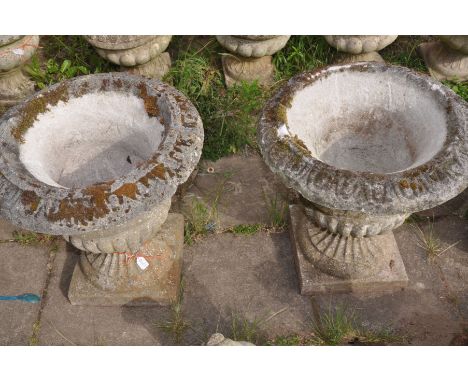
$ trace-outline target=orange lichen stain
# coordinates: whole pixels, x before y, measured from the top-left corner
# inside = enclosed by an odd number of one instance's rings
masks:
[[[139,179],[139,182],[146,186],[147,187],[149,187],[149,180],[152,179],[158,178],[162,180],[166,180],[165,176],[166,172],[165,166],[162,164],[158,164],[150,171],[144,176]]]
[[[60,201],[57,211],[54,212],[50,211],[47,214],[47,218],[51,221],[65,220],[69,222],[79,223],[83,225],[87,225],[87,222],[97,218],[101,218],[107,215],[110,211],[107,204],[110,193],[110,183],[103,183],[103,184],[92,186],[82,191],[85,196],[89,197],[89,201],[84,198],[80,198],[74,199],[71,194]]]
[[[401,188],[406,189],[410,188],[410,185],[407,180],[404,179],[400,181],[399,184]]]
[[[143,100],[145,109],[148,115],[152,117],[160,117],[161,113],[159,107],[157,103],[156,97],[148,95],[147,87],[144,83],[140,83],[138,86],[140,99],[141,98]]]
[[[37,210],[39,203],[41,200],[39,196],[33,191],[24,191],[21,196],[21,201],[27,210],[25,211],[29,214],[32,214]]]
[[[137,196],[139,193],[137,185],[134,183],[126,183],[113,192],[118,197],[120,205],[121,204],[123,203],[123,197],[125,196],[131,199],[135,200]]]

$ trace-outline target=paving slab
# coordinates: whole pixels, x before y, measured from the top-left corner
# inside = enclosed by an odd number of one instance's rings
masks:
[[[217,200],[218,226],[219,230],[239,224],[252,224],[259,223],[270,224],[269,207],[269,201],[277,198],[278,202],[288,199],[290,192],[273,173],[269,170],[260,156],[251,154],[252,155],[235,155],[223,158],[215,162],[203,161],[197,177],[185,196],[182,205],[182,209],[190,208],[190,204],[194,196],[203,199],[208,206],[212,206],[216,198]]]
[[[229,337],[233,315],[253,321],[271,318],[259,324],[261,331],[270,338],[279,335],[310,333],[313,319],[339,305],[354,312],[362,324],[373,329],[393,329],[409,338],[411,344],[448,345],[467,328],[468,307],[468,221],[459,214],[442,212],[435,215],[433,229],[440,241],[442,248],[453,245],[433,262],[418,244],[415,228],[407,223],[393,231],[408,275],[409,283],[405,289],[390,293],[341,294],[310,297],[300,295],[288,231],[277,233],[262,231],[250,236],[225,233],[210,234],[183,249],[183,275],[185,290],[182,308],[183,318],[193,326],[183,335],[182,344],[195,345],[205,343],[211,334],[218,331]],[[47,299],[42,313],[39,345],[166,345],[175,342],[155,324],[171,319],[171,308],[157,307],[100,307],[72,306],[67,297],[71,276],[78,257],[75,249],[61,240],[49,283]],[[208,172],[207,161],[184,198],[199,197],[209,202],[218,183],[227,179],[219,201],[219,214],[222,225],[228,227],[237,224],[270,223],[263,191],[273,195],[277,194],[289,202],[292,196],[264,166],[260,157],[235,155],[213,163],[214,172]],[[39,294],[46,277],[47,256],[36,249],[9,244],[0,246],[0,287],[24,294],[24,288]],[[26,344],[37,313],[37,305],[14,305],[31,311],[21,312],[16,309],[7,310],[1,302],[0,319],[0,337],[3,344]],[[13,228],[0,223],[0,233],[9,236]],[[464,201],[457,200],[450,205],[459,210]],[[12,261],[11,248],[15,248],[18,254],[17,261]],[[431,223],[418,223],[425,230]]]
[[[26,246],[15,243],[1,243],[0,248],[0,295],[17,295],[27,293],[33,293],[41,296],[46,280],[47,274],[48,253],[47,248],[40,246]],[[37,318],[40,305],[18,301],[0,301],[0,345],[28,345],[33,325]],[[18,228],[0,219],[0,240],[7,240],[12,238],[12,232]]]
[[[233,315],[253,321],[266,319],[273,315],[279,313],[262,325],[262,329],[272,335],[284,335],[290,333],[306,333],[313,313],[308,298],[299,294],[296,276],[287,233],[273,233],[261,232],[251,236],[239,236],[229,233],[212,235],[190,247],[186,247],[184,275],[185,284],[184,305],[184,314],[198,329],[199,333],[213,333],[219,331],[229,336]],[[197,337],[189,335],[189,340],[196,341]]]
[[[167,319],[169,312],[167,308],[157,307],[131,307],[127,306],[113,307],[79,306],[72,306],[67,297],[69,287],[74,267],[78,259],[78,251],[63,241],[56,256],[48,291],[48,297],[46,305],[42,313],[41,326],[39,345],[158,345],[163,344],[165,336],[154,324]]]

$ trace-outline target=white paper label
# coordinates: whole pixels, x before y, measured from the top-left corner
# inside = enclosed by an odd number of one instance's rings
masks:
[[[20,55],[20,56],[24,55],[24,51],[23,49],[15,48],[17,49],[13,49],[12,52],[16,55]]]
[[[148,261],[143,257],[137,257],[137,261],[136,259],[137,265],[141,268],[139,269],[145,270],[149,265]]]

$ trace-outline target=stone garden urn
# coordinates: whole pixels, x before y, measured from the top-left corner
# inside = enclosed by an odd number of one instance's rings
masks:
[[[224,54],[222,57],[222,62],[226,85],[231,86],[236,83],[243,81],[251,82],[256,80],[263,85],[267,85],[273,83],[274,73],[274,67],[272,63],[272,55],[282,49],[286,44],[291,36],[251,35],[241,35],[237,36],[223,35],[216,36],[219,43],[232,54]]]
[[[461,193],[468,185],[468,104],[448,88],[426,76],[418,74],[406,68],[377,63],[355,63],[330,67],[300,74],[290,80],[266,105],[259,122],[258,142],[265,161],[273,172],[279,175],[286,184],[301,194],[301,202],[290,206],[290,230],[302,294],[333,292],[390,290],[406,286],[408,278],[392,230],[400,226],[411,213],[437,206]]]
[[[156,36],[152,35],[91,35],[85,37],[88,42],[95,47],[99,55],[105,59],[117,65],[121,65],[121,70],[140,75],[152,78],[161,79],[169,70],[171,66],[171,61],[169,53],[164,52],[168,46],[172,37],[169,35]]]
[[[432,41],[421,44],[418,48],[419,53],[423,58],[430,73],[433,77],[440,81],[446,80],[461,81],[468,81],[468,36],[449,36],[439,36],[440,41]]]
[[[203,127],[198,112],[185,96],[167,84],[126,73],[109,73],[78,77],[55,85],[32,96],[6,113],[0,121],[0,216],[24,229],[54,235],[61,235],[81,252],[71,280],[68,296],[72,304],[80,305],[167,304],[177,297],[180,278],[184,223],[182,215],[169,212],[172,197],[178,185],[185,181],[199,161],[203,143]]]
[[[329,45],[330,45],[338,50],[338,52],[343,52],[343,55],[339,61],[342,63],[348,63],[362,61],[370,61],[385,62],[378,52],[395,41],[398,36],[396,35],[326,35],[324,37]]]
[[[22,69],[25,63],[32,57],[39,45],[39,36],[17,36],[0,35],[0,115],[9,107],[14,105],[27,96],[34,92],[34,83],[23,73]]]

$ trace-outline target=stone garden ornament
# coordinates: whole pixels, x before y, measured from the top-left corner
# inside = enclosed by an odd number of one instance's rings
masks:
[[[339,62],[342,63],[347,63],[363,61],[370,61],[385,62],[378,52],[395,41],[398,36],[396,35],[326,35],[324,37],[329,44],[343,54]]]
[[[179,289],[184,223],[182,215],[169,212],[172,197],[178,186],[186,180],[199,161],[203,143],[203,127],[198,112],[185,96],[170,86],[159,81],[123,73],[111,73],[78,77],[55,85],[32,96],[19,105],[9,110],[0,120],[0,216],[27,230],[55,235],[61,235],[81,252],[79,261],[74,271],[68,295],[71,303],[80,305],[167,304],[176,298]]]
[[[26,62],[29,61],[37,49],[39,44],[39,36],[14,36],[0,35],[0,115],[8,108],[14,105],[29,95],[34,92],[34,83],[23,73],[22,69]]]
[[[448,35],[444,36],[439,36],[440,41],[432,41],[421,44],[418,48],[419,53],[423,58],[429,71],[432,76],[440,81],[446,80],[459,81],[468,81],[468,36],[455,36]]]
[[[95,47],[100,56],[113,63],[121,66],[121,70],[151,78],[161,79],[169,70],[171,66],[171,61],[169,53],[164,52],[168,46],[172,37],[168,35],[155,36],[149,35],[91,35],[85,37],[88,42]]]
[[[232,36],[226,35],[223,36],[219,35],[215,37],[221,45],[231,53],[222,55],[222,62],[226,85],[231,86],[235,83],[243,81],[251,82],[256,80],[263,85],[271,84],[274,76],[274,67],[272,63],[272,55],[282,49],[286,44],[291,36],[247,35]]]
[[[408,278],[392,230],[400,226],[411,213],[432,208],[458,195],[468,186],[468,104],[448,88],[426,76],[418,74],[406,68],[377,63],[353,63],[302,73],[293,78],[267,103],[259,122],[258,141],[264,159],[272,171],[280,176],[286,185],[300,192],[302,203],[290,206],[291,235],[302,294],[336,292],[389,290],[406,286]]]

